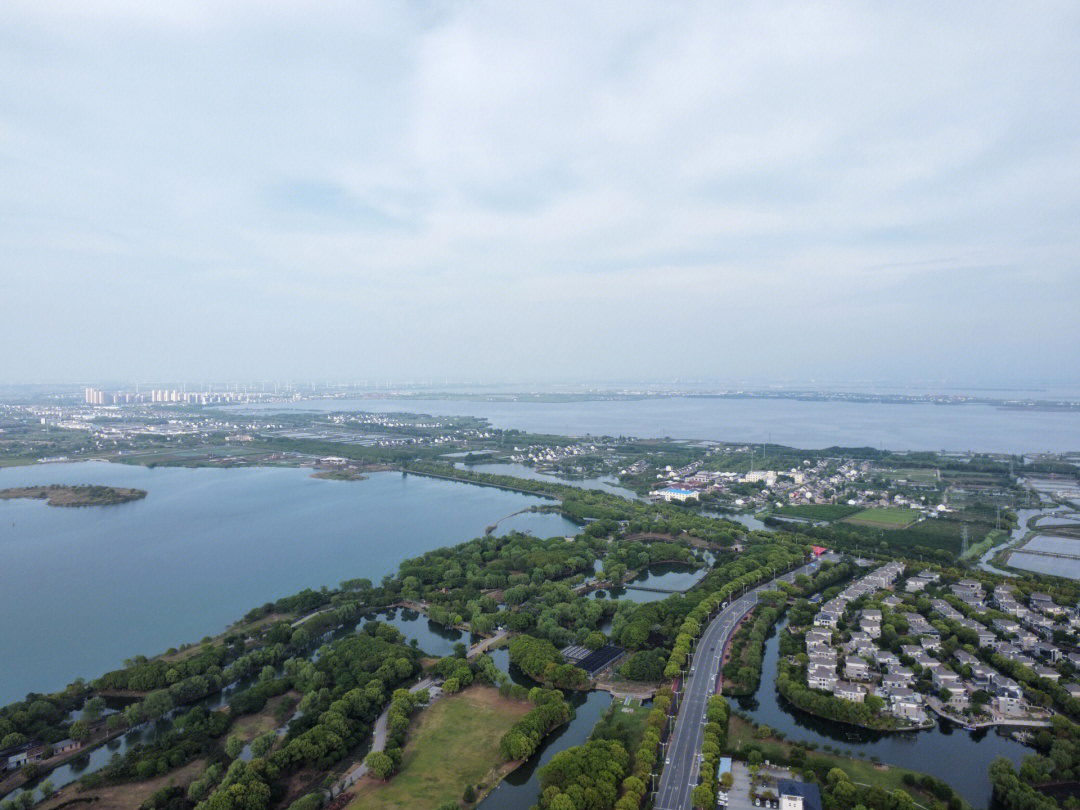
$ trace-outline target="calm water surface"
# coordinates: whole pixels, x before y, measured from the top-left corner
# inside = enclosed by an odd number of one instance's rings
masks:
[[[897,450],[939,450],[1023,453],[1027,452],[1080,450],[1080,412],[1005,410],[985,405],[899,404],[801,401],[785,399],[725,399],[698,397],[668,397],[637,400],[550,403],[420,399],[364,400],[315,400],[242,407],[249,410],[411,412],[445,416],[463,415],[487,418],[494,427],[566,435],[604,435],[756,442],[770,441],[794,447],[867,446]]]
[[[507,491],[396,473],[379,473],[362,482],[315,480],[306,470],[285,468],[221,469],[152,468],[95,462],[0,469],[0,488],[51,483],[107,485],[142,488],[149,493],[144,500],[108,507],[60,508],[29,500],[0,501],[0,637],[0,705],[22,697],[28,692],[57,690],[77,677],[93,678],[136,654],[152,655],[220,631],[251,608],[308,587],[316,588],[360,576],[377,581],[406,558],[476,537],[497,518],[547,500]],[[541,536],[574,535],[580,527],[556,514],[525,514],[499,530],[528,529]]]

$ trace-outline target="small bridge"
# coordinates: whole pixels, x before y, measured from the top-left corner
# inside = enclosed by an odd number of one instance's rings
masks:
[[[627,584],[618,586],[628,590],[634,590],[647,592],[673,594],[683,594],[687,589],[678,589],[662,588],[643,585]]]

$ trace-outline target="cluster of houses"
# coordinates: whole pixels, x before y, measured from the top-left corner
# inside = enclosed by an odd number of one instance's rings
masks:
[[[706,471],[700,461],[681,468],[668,467],[657,474],[658,481],[654,496],[667,501],[695,500],[705,493],[725,493],[734,484],[764,484],[759,493],[734,497],[731,503],[737,507],[766,507],[837,502],[838,493],[846,492],[844,500],[848,505],[873,506],[902,506],[918,510],[931,517],[948,510],[944,505],[937,505],[937,498],[920,497],[880,490],[858,488],[860,483],[879,472],[869,462],[839,459],[823,459],[813,463],[807,459],[801,466],[775,470],[755,470],[745,473]],[[638,474],[646,469],[642,461],[622,470],[620,474]],[[925,489],[936,492],[937,484],[927,484]]]
[[[522,448],[514,447],[514,453],[509,457],[512,462],[534,465],[541,465],[550,464],[565,459],[580,456],[594,455],[602,451],[602,447],[592,443],[582,443],[568,446],[545,446],[539,445]]]
[[[902,675],[899,658],[889,651],[879,650],[873,642],[881,636],[882,611],[870,609],[862,610],[857,617],[859,629],[851,632],[849,640],[838,647],[834,642],[834,633],[852,601],[892,587],[904,570],[902,562],[892,562],[873,570],[847,586],[834,598],[824,603],[813,619],[814,627],[806,632],[805,639],[807,657],[807,683],[810,688],[828,692],[841,699],[862,703],[869,693],[868,685],[873,679],[870,661],[889,670],[877,688],[876,693],[887,700],[891,712],[897,717],[918,724],[924,723],[926,719],[921,699],[910,687],[913,678]],[[843,653],[843,667],[839,665]]]
[[[891,715],[918,725],[927,722],[926,708],[953,718],[972,708],[977,695],[978,710],[989,712],[989,722],[1044,720],[1047,713],[1026,703],[1021,684],[961,647],[949,654],[943,649],[941,633],[924,615],[910,608],[894,593],[880,600],[883,607],[902,616],[915,643],[903,644],[899,654],[880,646],[883,610],[871,608],[860,610],[852,621],[843,621],[851,600],[893,586],[904,569],[901,563],[892,563],[869,573],[821,606],[806,637],[808,686],[854,702],[864,702],[868,693],[881,697]],[[967,578],[944,588],[937,573],[927,570],[907,578],[903,589],[910,593],[926,592],[931,598],[930,618],[939,616],[976,633],[979,647],[1030,668],[1037,675],[1055,683],[1061,683],[1061,672],[1053,666],[1065,656],[1080,671],[1080,653],[1064,653],[1052,642],[1054,631],[1066,623],[1073,629],[1080,627],[1080,609],[1061,607],[1048,594],[1032,593],[1026,606],[1015,599],[1016,588],[1007,584],[996,585],[992,598],[994,608],[1015,618],[995,617],[988,626],[966,616],[958,605],[984,615],[990,608],[980,582]],[[925,695],[913,688],[917,680],[914,664],[923,679],[929,674],[930,691]],[[848,640],[838,646],[833,643],[834,632],[843,622]],[[1080,684],[1062,683],[1071,697],[1080,697]]]
[[[1080,630],[1080,607],[1067,608],[1056,604],[1047,593],[1031,593],[1025,606],[1017,600],[1015,587],[1006,583],[997,584],[989,601],[984,594],[981,584],[973,580],[963,580],[951,586],[951,591],[977,614],[986,614],[991,603],[996,610],[1014,618],[995,617],[988,627],[964,616],[942,598],[933,600],[934,609],[944,617],[973,630],[978,634],[980,648],[995,652],[1004,658],[1026,666],[1038,676],[1054,683],[1060,683],[1072,698],[1080,698],[1080,683],[1061,683],[1061,672],[1054,666],[1064,658],[1069,661],[1076,670],[1080,670],[1080,653],[1063,651],[1053,640],[1056,629]]]
[[[868,465],[844,460],[830,476],[825,474],[830,462],[822,460],[815,465],[807,460],[801,466],[783,470],[752,470],[746,473],[707,471],[701,469],[703,462],[697,462],[678,469],[668,467],[657,475],[663,487],[654,492],[655,496],[666,501],[692,500],[707,492],[724,493],[734,484],[764,484],[762,491],[754,496],[743,495],[733,500],[733,505],[740,507],[754,505],[758,506],[831,502],[835,490],[858,479]],[[623,473],[634,471],[630,468]]]

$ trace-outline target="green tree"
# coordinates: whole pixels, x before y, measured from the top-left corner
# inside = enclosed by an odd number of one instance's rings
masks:
[[[251,744],[251,749],[254,756],[262,758],[268,754],[273,747],[277,740],[277,733],[270,731],[256,738]]]
[[[713,793],[709,786],[705,784],[699,784],[692,791],[691,796],[693,807],[707,809],[711,810],[714,803],[714,798]]]
[[[143,703],[143,711],[152,719],[159,719],[174,708],[174,704],[171,695],[166,690],[159,690],[148,695]]]
[[[95,696],[87,701],[83,708],[82,719],[91,724],[95,722],[100,718],[106,707],[106,704],[103,698],[99,696]]]
[[[395,767],[394,762],[389,755],[381,751],[373,751],[366,757],[365,762],[370,772],[377,778],[385,781],[393,772]]]
[[[86,721],[80,719],[72,723],[69,729],[69,735],[71,739],[78,741],[84,741],[89,737],[90,731],[89,726]]]
[[[239,734],[232,734],[227,740],[224,749],[227,756],[233,760],[237,759],[243,751],[245,744],[243,737]]]

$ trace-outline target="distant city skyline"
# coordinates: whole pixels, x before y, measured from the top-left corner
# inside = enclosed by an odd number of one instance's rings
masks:
[[[878,385],[1080,386],[1080,9],[1077,3],[849,5],[781,4],[410,4],[195,2],[180,7],[126,0],[88,4],[49,0],[10,0],[0,35],[0,342],[0,383],[104,383],[110,380],[366,380],[545,385],[627,380],[797,385],[862,380]]]

